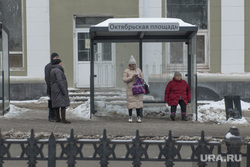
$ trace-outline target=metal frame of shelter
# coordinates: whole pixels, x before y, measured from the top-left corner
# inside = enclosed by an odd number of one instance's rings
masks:
[[[7,112],[9,111],[10,95],[10,85],[9,66],[9,32],[7,28],[0,22],[0,86],[1,84],[0,89],[1,89],[0,94],[0,106],[1,106],[0,110],[0,114],[3,115]]]
[[[196,114],[196,121],[197,119],[197,98],[196,89],[197,85],[196,62],[196,36],[198,29],[197,25],[193,25],[184,22],[180,19],[168,18],[112,18],[104,21],[96,25],[92,25],[90,28],[90,93],[90,111],[92,115],[96,112],[94,106],[94,77],[96,77],[94,70],[94,45],[98,43],[110,42],[114,43],[123,42],[139,42],[139,65],[142,70],[142,62],[143,57],[142,52],[143,42],[185,42],[188,46],[188,83],[191,89],[191,96],[192,112]]]

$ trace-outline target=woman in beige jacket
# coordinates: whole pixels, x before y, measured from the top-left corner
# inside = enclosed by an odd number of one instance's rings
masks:
[[[123,74],[123,81],[127,84],[126,87],[127,102],[127,106],[129,114],[129,122],[132,122],[132,110],[135,109],[136,109],[137,115],[137,122],[139,123],[141,122],[141,118],[140,111],[142,110],[143,106],[143,94],[141,94],[133,95],[132,88],[133,85],[137,77],[140,77],[144,79],[144,77],[142,71],[138,68],[136,66],[136,61],[132,55],[128,63],[128,68],[126,69],[125,70]]]

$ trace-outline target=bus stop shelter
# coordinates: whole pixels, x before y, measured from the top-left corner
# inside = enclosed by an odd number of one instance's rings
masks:
[[[188,45],[187,54],[188,58],[187,59],[188,68],[187,71],[188,79],[188,83],[191,89],[191,98],[192,110],[193,114],[196,114],[196,121],[197,119],[197,98],[196,89],[197,85],[196,62],[196,35],[198,30],[198,26],[186,23],[180,19],[170,18],[112,18],[104,21],[96,25],[92,25],[90,28],[90,110],[91,114],[95,113],[94,96],[95,89],[94,84],[94,79],[96,76],[94,69],[94,60],[95,62],[94,53],[94,46],[98,43],[103,43],[108,42],[117,43],[121,42],[124,43],[128,42],[129,43],[139,43],[139,66],[142,70],[143,64],[143,52],[142,54],[143,47],[143,43],[152,42],[184,42]]]

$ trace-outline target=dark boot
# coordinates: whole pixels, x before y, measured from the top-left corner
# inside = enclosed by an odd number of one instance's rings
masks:
[[[182,114],[182,121],[187,121],[187,117],[186,114]]]
[[[49,116],[50,120],[55,121],[56,120],[55,117],[55,112],[53,108],[50,108],[49,111]]]
[[[50,122],[54,122],[55,120],[55,113],[53,109],[51,108],[49,108],[49,114],[48,119]]]
[[[170,117],[172,121],[175,121],[175,113],[171,113]]]
[[[61,122],[60,116],[59,109],[54,109],[55,113],[55,116],[56,122]]]
[[[66,108],[61,108],[61,118],[62,116],[61,122],[63,123],[67,123],[65,124],[72,123],[70,121],[66,120]]]

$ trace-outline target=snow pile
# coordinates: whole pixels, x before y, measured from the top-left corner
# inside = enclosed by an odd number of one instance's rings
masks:
[[[19,115],[24,113],[28,111],[30,109],[21,108],[17,107],[14,105],[10,104],[10,108],[9,112],[5,114],[3,118],[8,118],[17,117]]]
[[[241,119],[237,119],[229,118],[227,121],[226,118],[225,105],[224,100],[222,100],[217,102],[213,101],[199,101],[199,103],[204,103],[204,105],[199,105],[198,108],[198,121],[201,122],[214,122],[220,124],[220,123],[225,124],[229,123],[236,124],[249,124],[245,118],[243,116]],[[250,104],[245,102],[241,101],[241,106],[242,110],[248,110]]]
[[[16,103],[22,103],[36,106],[40,103],[42,107],[43,105],[46,109],[47,111],[47,102],[48,98],[44,97],[45,98],[40,98],[39,100],[21,101],[16,101],[10,102],[13,104],[10,104],[10,109],[4,116],[0,116],[0,118],[6,119],[17,118],[21,118],[23,114],[24,115],[27,115],[26,111],[27,112],[30,112],[29,119],[30,117],[34,117],[35,120],[37,116],[35,113],[35,112],[39,112],[39,108],[38,111],[34,110],[34,108],[30,109],[30,108],[24,105],[24,107],[21,107],[21,108],[14,105]],[[90,119],[90,100],[78,105],[76,108],[72,108],[72,107],[67,108],[67,116],[74,118],[86,119]],[[27,116],[23,117],[27,120]]]
[[[67,114],[73,114],[80,118],[86,119],[90,119],[90,98],[89,100],[73,109],[74,108],[70,108],[67,110]]]

